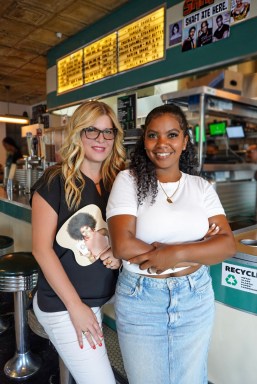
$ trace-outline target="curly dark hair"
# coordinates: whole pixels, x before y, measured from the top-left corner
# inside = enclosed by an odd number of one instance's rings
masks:
[[[186,148],[181,154],[179,164],[179,168],[182,172],[196,175],[197,173],[198,161],[195,149],[193,144],[190,140],[189,131],[189,126],[185,115],[179,106],[172,104],[166,104],[155,108],[146,116],[145,125],[142,135],[136,144],[134,152],[131,155],[131,162],[129,168],[137,183],[137,191],[138,203],[141,204],[148,196],[152,196],[151,203],[152,205],[154,203],[158,192],[156,169],[154,165],[148,157],[145,150],[144,145],[145,132],[152,120],[165,114],[170,114],[178,120],[180,127],[183,131],[185,137],[189,137]]]
[[[79,213],[72,217],[68,224],[67,229],[68,232],[71,237],[76,240],[80,240],[84,238],[83,237],[80,231],[82,227],[87,226],[94,230],[96,226],[96,222],[95,218],[91,215],[87,213]]]

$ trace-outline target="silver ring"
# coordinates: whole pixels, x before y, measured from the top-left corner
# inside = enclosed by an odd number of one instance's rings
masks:
[[[149,274],[155,274],[156,273],[156,269],[151,267],[149,268],[147,268],[148,275]]]
[[[89,332],[89,330],[85,330],[87,331],[82,331],[82,334],[84,334],[84,336],[88,336],[87,335]]]

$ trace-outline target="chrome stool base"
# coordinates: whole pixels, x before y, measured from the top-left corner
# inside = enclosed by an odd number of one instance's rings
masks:
[[[29,377],[34,374],[38,371],[41,365],[41,359],[30,351],[27,352],[22,354],[18,354],[17,351],[14,356],[6,363],[4,367],[4,371],[5,375],[11,378],[16,379],[20,379]]]

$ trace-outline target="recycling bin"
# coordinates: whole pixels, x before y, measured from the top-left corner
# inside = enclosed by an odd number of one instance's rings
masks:
[[[211,266],[210,271],[212,278],[214,291],[215,295],[216,315],[213,334],[210,348],[208,368],[209,374],[209,382],[215,384],[224,384],[228,383],[239,384],[245,383],[250,384],[256,384],[257,370],[257,224],[234,232],[237,248],[237,252],[235,256],[217,265]]]

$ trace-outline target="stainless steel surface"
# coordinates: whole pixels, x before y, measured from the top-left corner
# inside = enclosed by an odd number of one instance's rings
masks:
[[[1,33],[0,34],[0,52],[1,56],[0,65],[0,101],[22,104],[31,105],[39,103],[46,99],[46,76],[47,62],[46,55],[48,50],[56,46],[85,28],[96,22],[127,2],[127,0],[96,0],[92,1],[84,0],[47,0],[42,1],[30,0],[9,0],[5,1],[1,1],[0,14]],[[11,86],[7,94],[5,86]]]
[[[15,205],[26,209],[31,210],[30,203],[29,204],[30,196],[29,194],[26,194],[22,191],[14,191],[12,194],[12,199],[9,199],[7,192],[4,188],[0,186],[0,202],[1,200],[9,204]]]
[[[237,94],[225,91],[218,89],[205,86],[196,87],[168,93],[161,95],[161,99],[165,102],[176,99],[176,101],[184,105],[188,105],[188,97],[198,95],[204,94],[204,95],[213,97],[219,99],[223,99],[228,101],[232,101],[249,106],[256,107],[257,109],[257,100],[250,99]],[[227,113],[227,110],[224,111]]]
[[[35,287],[37,283],[38,276],[37,272],[33,274],[28,276],[1,276],[0,279],[0,291],[5,292],[13,292],[31,290]]]
[[[193,119],[196,115],[198,116],[202,111],[200,100],[198,102],[196,98],[204,97],[205,109],[204,119],[208,116],[213,116],[229,118],[240,118],[240,120],[256,123],[257,119],[257,100],[255,100],[232,93],[213,88],[204,86],[182,90],[161,95],[162,100],[166,103],[170,102],[174,102],[187,109],[191,115],[187,117]]]
[[[37,280],[38,273],[27,276],[17,276],[17,272],[15,277],[0,278],[0,291],[14,292],[14,311],[15,329],[16,351],[13,357],[5,364],[4,369],[5,374],[10,378],[19,379],[30,377],[38,371],[41,365],[41,359],[30,351],[27,315],[27,296],[26,291],[31,290],[35,287]]]
[[[5,364],[4,369],[5,375],[13,379],[25,379],[32,376],[33,375],[38,371],[41,365],[41,360],[39,356],[37,356],[30,351],[27,352],[23,354],[19,354],[16,352],[14,356]]]
[[[241,218],[248,217],[255,217],[256,211],[256,198],[257,184],[255,180],[251,180],[249,181],[246,180],[242,181],[238,181],[216,182],[216,189],[229,221],[237,221]]]

